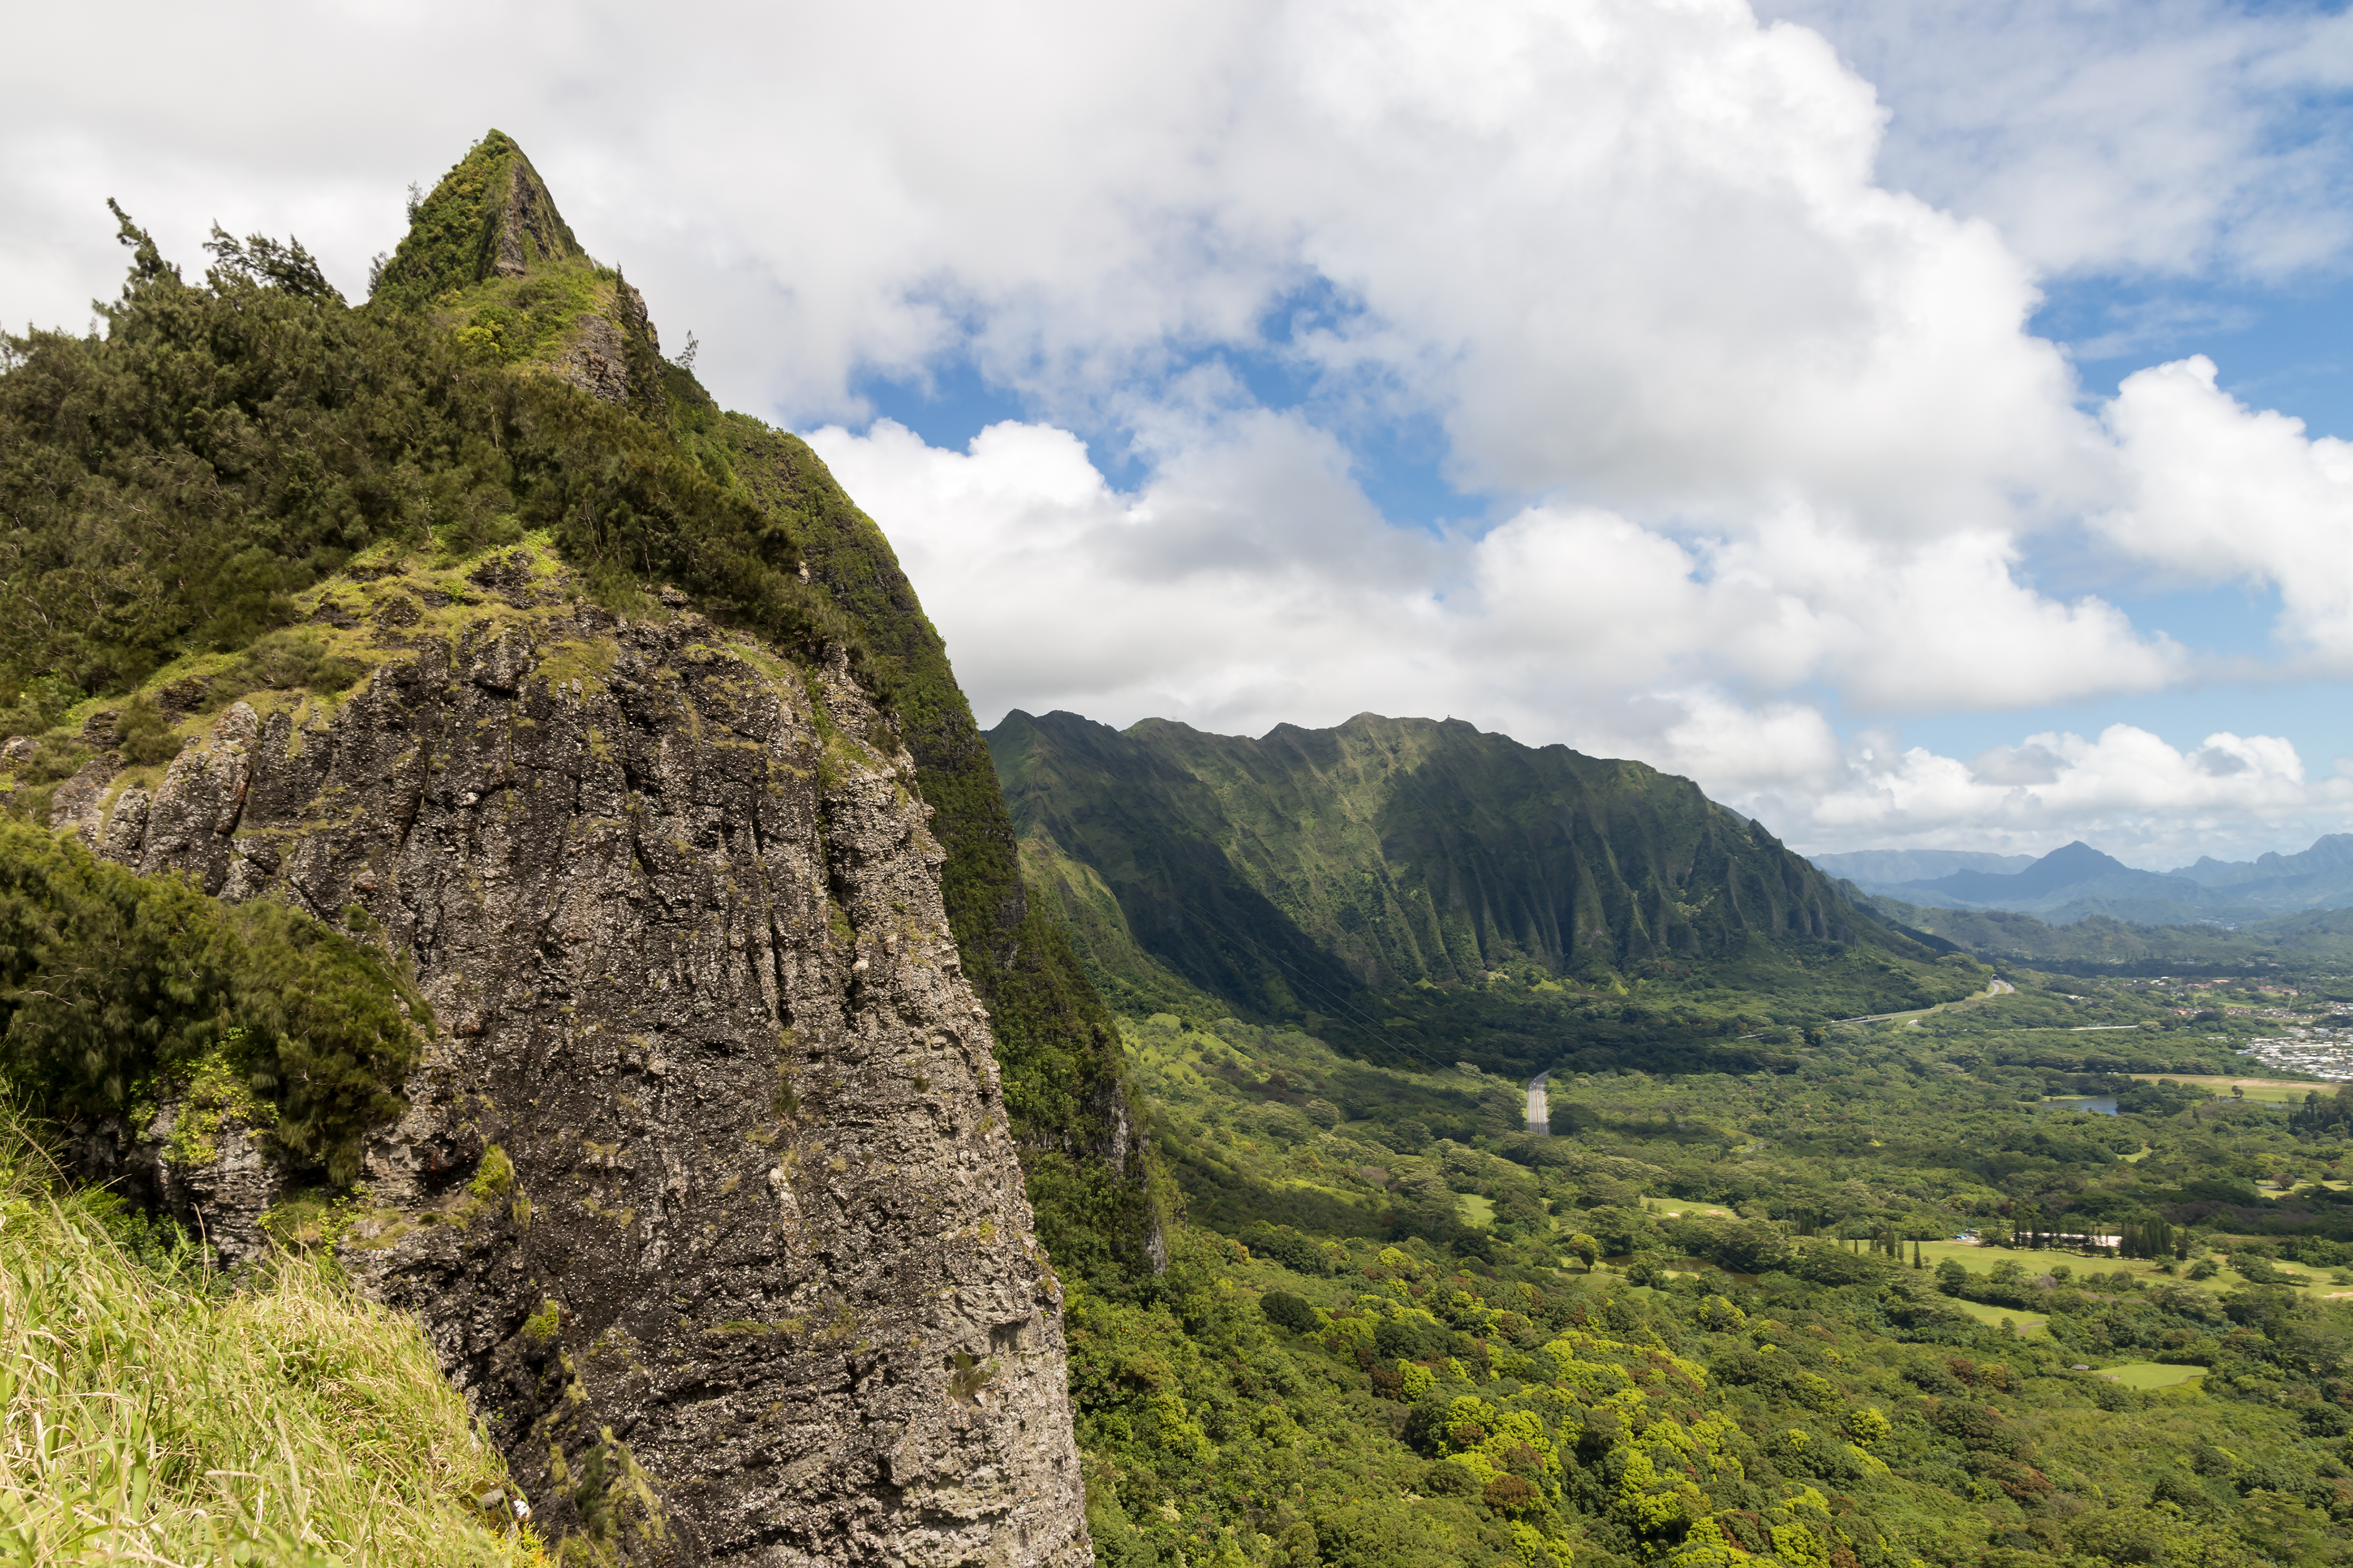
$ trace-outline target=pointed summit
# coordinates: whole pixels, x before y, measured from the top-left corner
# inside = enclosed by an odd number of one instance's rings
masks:
[[[607,401],[659,419],[664,402],[659,341],[640,295],[618,273],[590,258],[562,216],[544,182],[514,140],[493,128],[412,208],[409,230],[371,280],[370,303],[396,310],[425,311],[445,321],[471,350],[521,368],[543,370]]]
[[[493,277],[522,278],[537,263],[586,258],[586,253],[561,216],[544,183],[514,141],[493,128],[412,210],[410,229],[374,282],[370,299],[397,307],[422,308],[451,290],[462,290]]]

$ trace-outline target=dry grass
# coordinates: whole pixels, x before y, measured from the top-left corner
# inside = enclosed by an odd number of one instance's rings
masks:
[[[189,1260],[152,1265],[134,1260],[116,1239],[102,1194],[54,1194],[28,1175],[22,1142],[0,1127],[0,1563],[205,1565],[383,1564],[520,1565],[545,1562],[532,1542],[487,1528],[470,1500],[494,1489],[513,1495],[498,1458],[479,1441],[415,1321],[354,1299],[323,1258],[290,1257],[232,1290]]]

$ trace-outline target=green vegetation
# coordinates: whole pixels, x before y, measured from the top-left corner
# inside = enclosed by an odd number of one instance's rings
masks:
[[[201,648],[241,649],[292,616],[291,596],[378,542],[463,556],[543,528],[598,594],[633,606],[647,578],[683,586],[711,611],[810,656],[828,643],[861,646],[838,611],[797,577],[800,555],[789,528],[705,475],[660,429],[549,376],[522,373],[470,352],[423,317],[347,309],[331,293],[290,289],[227,257],[190,287],[127,219],[121,231],[137,261],[103,339],[40,332],[5,340],[0,376],[0,441],[13,459],[0,473],[0,499],[14,521],[0,567],[12,612],[0,625],[0,731],[37,735],[86,697],[131,691],[174,658]]]
[[[1250,741],[1018,715],[985,742],[887,541],[799,440],[718,408],[684,365],[659,365],[633,290],[584,256],[519,149],[494,132],[434,189],[362,310],[338,300],[298,246],[216,236],[205,282],[188,285],[125,218],[133,274],[102,338],[9,337],[0,366],[0,734],[19,735],[7,815],[45,822],[53,789],[104,747],[158,769],[204,707],[330,701],[366,673],[367,651],[310,616],[395,555],[457,592],[468,557],[516,545],[635,615],[663,583],[807,661],[845,651],[916,756],[964,966],[992,1013],[1032,1202],[1068,1296],[1072,1384],[1097,1551],[1118,1568],[1718,1565],[2324,1563],[2353,1559],[2353,1094],[2226,1087],[2289,975],[2333,976],[2353,923],[2317,914],[2238,934],[1857,905],[1761,831],[1652,771],[1443,725],[1377,720]],[[0,1203],[0,1339],[6,1342],[0,1538],[26,1558],[508,1561],[517,1545],[481,1528],[468,1500],[500,1483],[410,1329],[352,1304],[299,1253],[232,1292],[200,1272],[185,1245],[81,1197],[52,1204],[10,1175]],[[339,1180],[416,1047],[396,973],[364,943],[275,905],[227,908],[0,822],[0,1046],[17,1089],[66,1114],[132,1108],[172,1081],[180,1159],[240,1121]],[[331,1240],[349,1201],[322,1190],[281,1204],[266,1227],[290,1248]],[[565,377],[598,321],[619,333],[627,396],[603,402]],[[1553,1138],[1525,1133],[1523,1079],[1549,1068]],[[965,1358],[953,1394],[984,1405],[994,1363]],[[503,1156],[485,1159],[471,1201],[509,1200]],[[1145,1186],[1141,1131],[1178,1192]],[[2183,975],[2266,976],[2192,993]]]
[[[319,627],[292,626],[321,584],[387,552],[426,555],[446,564],[528,538],[544,541],[604,601],[632,614],[659,613],[648,591],[675,584],[714,618],[758,632],[809,663],[838,647],[902,728],[948,858],[944,886],[965,969],[990,1010],[1041,1231],[1057,1258],[1147,1270],[1162,1217],[1140,1174],[1108,1162],[1142,1115],[1122,1085],[1117,1032],[1050,916],[1025,900],[1002,795],[944,652],[883,537],[798,439],[718,409],[686,368],[644,359],[653,337],[630,290],[586,259],[518,148],[493,132],[419,204],[410,236],[378,275],[368,308],[348,309],[298,246],[216,236],[204,282],[189,285],[126,217],[120,226],[135,264],[101,339],[38,332],[0,341],[0,503],[12,520],[0,555],[0,734],[37,738],[3,798],[9,815],[45,823],[56,785],[109,745],[132,764],[159,764],[178,750],[180,714],[257,688],[336,690],[360,671]],[[628,407],[607,404],[548,372],[590,315],[616,326],[630,355]]]
[[[1026,873],[1067,918],[1091,979],[1123,1010],[1295,1023],[1359,1056],[1428,1066],[1464,1059],[1516,1077],[1572,1059],[1579,1068],[1746,1068],[1790,1059],[1766,1030],[1936,1005],[1985,988],[1984,970],[1947,943],[1914,939],[1851,906],[1825,877],[1756,826],[1708,802],[1694,784],[1635,763],[1586,758],[1559,746],[1532,749],[1465,725],[1360,716],[1330,731],[1282,727],[1255,742],[1148,720],[1122,733],[1069,714],[1011,714],[987,739],[1019,832]]]
[[[2064,925],[2052,925],[2031,915],[2007,911],[1926,908],[1855,890],[1856,900],[1898,926],[1963,947],[1985,962],[2087,975],[2211,976],[2341,974],[2353,970],[2353,910],[2316,910],[2262,920],[2232,929],[2217,924],[2139,925],[2098,913]]]
[[[499,275],[502,260],[518,273],[544,272],[553,264],[586,260],[586,253],[556,209],[543,181],[511,138],[492,129],[411,208],[410,227],[389,259],[380,262],[371,279],[371,298],[397,309],[422,310],[449,292],[462,290]]]
[[[177,879],[144,879],[19,823],[0,819],[0,1058],[12,1089],[54,1116],[115,1114],[155,1091],[155,1079],[216,1079],[198,1115],[249,1092],[267,1110],[270,1138],[298,1163],[322,1165],[339,1184],[354,1176],[364,1131],[405,1109],[396,1092],[420,1044],[412,1017],[430,1022],[424,1002],[375,950],[278,903],[219,905]],[[202,1137],[192,1120],[183,1134]]]
[[[2353,1162],[2333,1096],[2290,1108],[2102,1071],[2116,1037],[2212,1068],[2231,1062],[2230,1043],[2137,1025],[2172,1015],[2137,984],[2021,973],[2021,990],[1912,1020],[1824,1028],[1792,1070],[1555,1073],[1551,1139],[1518,1131],[1520,1086],[1470,1070],[1419,1072],[1358,1060],[1297,1029],[1163,1015],[1126,1022],[1129,1054],[1197,1225],[1155,1294],[1078,1284],[1070,1308],[1074,1383],[1097,1549],[1110,1563],[1400,1565],[1446,1563],[2323,1563],[2353,1560],[2353,1307],[2327,1287],[2353,1259],[2337,1194]],[[2077,1111],[2068,1097],[2116,1098],[2117,1116]]]
[[[191,1240],[125,1217],[110,1196],[92,1192],[53,1197],[33,1175],[21,1137],[12,1128],[0,1134],[0,1560],[12,1563],[114,1563],[303,1565],[326,1563],[517,1565],[545,1562],[530,1537],[475,1501],[515,1495],[495,1455],[470,1429],[465,1408],[414,1321],[353,1299],[322,1258],[290,1253],[235,1288],[205,1269]]]

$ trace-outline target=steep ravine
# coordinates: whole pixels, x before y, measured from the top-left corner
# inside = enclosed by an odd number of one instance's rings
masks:
[[[374,929],[408,962],[438,1021],[403,1120],[370,1142],[364,1211],[341,1242],[343,1259],[368,1291],[417,1314],[534,1503],[539,1527],[625,1563],[1078,1564],[1088,1560],[1056,1280],[1036,1247],[985,1014],[961,971],[912,760],[839,662],[813,674],[675,606],[637,622],[595,608],[527,549],[490,560],[456,604],[393,572],[331,589],[318,617],[364,633],[387,659],[339,702],[288,698],[227,707],[150,791],[90,772],[58,795],[59,823],[142,871],[181,870],[225,900],[275,897]],[[182,1173],[169,1192],[234,1247],[282,1178],[247,1159],[243,1173]],[[224,1163],[251,1146],[224,1136]]]

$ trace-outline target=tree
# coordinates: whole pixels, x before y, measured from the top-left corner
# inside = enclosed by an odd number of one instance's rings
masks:
[[[1599,1245],[1592,1236],[1580,1232],[1573,1235],[1567,1239],[1567,1247],[1570,1254],[1577,1258],[1587,1272],[1590,1272],[1598,1262],[1601,1255]]]
[[[1303,1298],[1288,1292],[1275,1290],[1263,1293],[1260,1300],[1261,1312],[1270,1321],[1296,1333],[1303,1333],[1314,1329],[1318,1321],[1314,1307]]]

